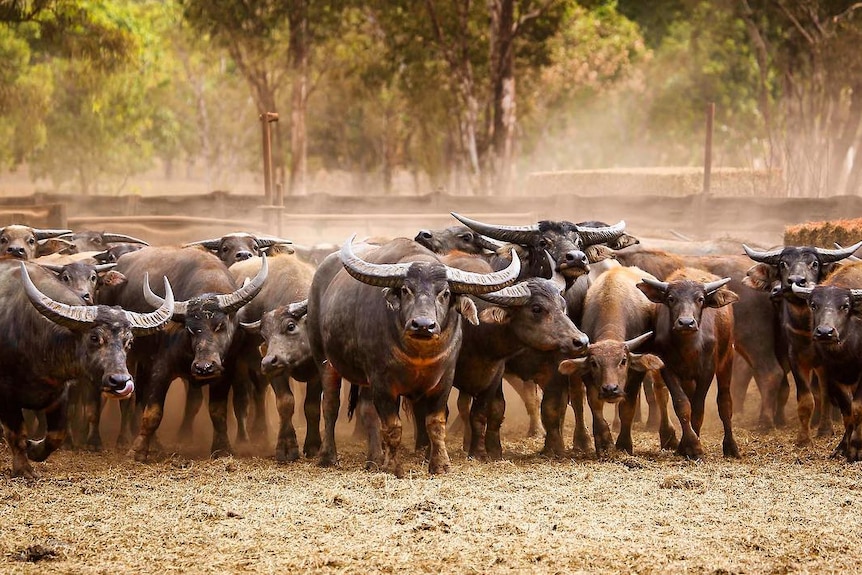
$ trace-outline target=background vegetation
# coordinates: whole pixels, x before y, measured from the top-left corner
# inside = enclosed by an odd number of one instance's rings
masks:
[[[91,193],[121,192],[127,179],[157,167],[169,178],[185,170],[201,173],[208,189],[229,187],[232,175],[260,166],[260,112],[280,112],[273,139],[277,177],[293,195],[306,192],[310,174],[350,173],[355,185],[386,193],[405,176],[416,191],[443,189],[453,193],[486,194],[510,192],[530,170],[695,165],[702,163],[705,106],[716,102],[715,164],[778,171],[786,195],[858,194],[862,189],[862,161],[856,162],[862,136],[862,3],[832,0],[293,0],[0,0],[0,172],[26,165],[33,177],[49,179],[56,188]]]

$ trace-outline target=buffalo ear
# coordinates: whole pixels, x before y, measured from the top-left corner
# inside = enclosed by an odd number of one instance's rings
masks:
[[[507,324],[511,319],[511,315],[507,309],[497,306],[492,306],[482,310],[479,315],[479,319],[484,323],[493,324]]]
[[[664,304],[665,302],[666,295],[664,291],[646,282],[640,282],[635,286],[640,289],[651,302],[659,304]]]
[[[763,263],[757,263],[748,270],[745,277],[742,281],[743,284],[756,290],[770,293],[775,282],[779,280],[777,269],[778,267]]]
[[[126,276],[118,271],[110,270],[99,275],[99,285],[116,287],[125,284],[127,280]]]
[[[720,308],[733,303],[739,300],[739,296],[731,290],[721,288],[716,291],[706,296],[705,306],[712,308]]]
[[[400,308],[400,300],[397,291],[389,288],[383,288],[382,291],[387,307],[391,311],[398,311]]]
[[[564,375],[579,375],[586,370],[586,357],[574,359],[568,359],[561,361],[558,367],[559,372]]]
[[[653,354],[629,354],[630,363],[630,367],[636,371],[643,372],[652,371],[656,371],[664,367],[663,361],[657,356]]]
[[[474,301],[469,297],[465,295],[461,295],[456,298],[457,309],[458,313],[474,326],[479,324],[479,318],[477,314],[477,309]]]

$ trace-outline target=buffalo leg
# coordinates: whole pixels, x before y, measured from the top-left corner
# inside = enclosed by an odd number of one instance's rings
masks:
[[[453,424],[449,431],[451,433],[455,432],[457,427],[461,427],[463,434],[462,445],[465,452],[469,453],[471,440],[470,413],[472,406],[472,396],[465,392],[459,392],[457,403],[457,414],[456,423],[460,421],[460,426]]]
[[[789,381],[787,373],[783,373],[778,387],[776,407],[774,421],[776,426],[782,426],[786,425],[785,408],[789,399],[790,387]]]
[[[488,402],[487,409],[487,423],[485,441],[485,446],[487,454],[490,459],[497,460],[502,459],[502,445],[500,432],[505,413],[506,405],[502,384],[502,379],[498,376],[498,384],[494,386],[493,393]]]
[[[589,435],[586,428],[585,419],[585,390],[583,385],[568,386],[569,403],[573,410],[575,418],[573,436],[573,450],[577,452],[587,452],[589,449]],[[555,375],[555,380],[560,378],[567,379],[560,375]]]
[[[440,474],[448,472],[450,467],[450,460],[445,442],[446,436],[447,403],[452,384],[452,373],[448,373],[448,384],[442,383],[438,386],[435,394],[420,398],[416,403],[423,403],[423,411],[427,414],[424,421],[431,444],[431,450],[428,469],[430,474]]]
[[[410,402],[414,424],[414,434],[415,444],[414,451],[417,453],[422,453],[426,459],[430,457],[430,441],[425,424],[425,418],[428,413],[424,411],[425,405],[419,402]]]
[[[678,441],[675,430],[670,420],[668,408],[669,391],[660,374],[654,372],[653,377],[653,388],[656,396],[656,400],[660,415],[659,431],[660,449],[666,449],[675,450],[678,446]]]
[[[233,399],[233,408],[237,426],[236,435],[236,442],[237,446],[250,444],[248,429],[248,421],[250,417],[250,398],[254,393],[254,384],[251,379],[247,363],[240,358],[231,366],[229,378],[232,382]],[[187,395],[187,408],[191,405]],[[183,423],[186,424],[185,413]]]
[[[381,420],[382,441],[384,456],[383,468],[397,477],[403,477],[403,471],[398,453],[402,437],[402,425],[398,410],[398,397],[380,389],[381,385],[376,389],[372,388],[373,403]]]
[[[321,381],[319,373],[315,372],[306,383],[306,392],[304,402],[304,413],[306,421],[306,434],[303,449],[305,457],[313,457],[317,455],[321,446],[320,422],[321,416],[321,398],[322,392]]]
[[[509,384],[517,393],[524,403],[529,419],[529,425],[527,433],[527,437],[537,437],[542,431],[542,424],[540,410],[540,402],[538,394],[538,385],[532,381],[526,381],[510,374],[506,379]]]
[[[211,455],[215,457],[232,454],[232,450],[228,436],[227,425],[227,411],[228,397],[231,385],[227,378],[222,378],[210,384],[209,389],[209,411],[210,417],[213,427],[213,436],[211,450]]]
[[[372,399],[370,388],[365,386],[359,389],[359,399],[356,410],[358,417],[358,423],[357,427],[361,427],[367,443],[366,460],[366,469],[370,470],[382,468],[384,464],[384,456],[382,444],[381,429],[381,423]]]
[[[832,418],[832,405],[826,385],[819,380],[815,372],[811,374],[812,387],[816,386],[817,390],[815,411],[819,414],[819,418],[817,432],[818,437],[828,437],[833,435]]]
[[[321,448],[319,454],[319,466],[334,466],[337,462],[337,451],[335,439],[335,427],[341,400],[341,376],[328,362],[323,366],[321,375],[322,391],[322,408],[324,423],[324,430]]]
[[[471,434],[470,447],[468,453],[469,457],[479,460],[486,460],[488,457],[485,444],[488,421],[488,405],[490,401],[489,395],[492,390],[486,389],[473,398],[470,413],[470,424]]]
[[[164,412],[164,407],[167,393],[171,383],[171,377],[156,378],[154,375],[152,383],[152,388],[145,400],[138,433],[132,445],[131,450],[136,461],[143,462],[147,460],[153,436],[160,425]]]
[[[201,408],[203,401],[203,389],[199,386],[186,383],[186,399],[184,408],[182,421],[178,431],[178,437],[185,441],[191,442],[193,438],[193,432],[194,420]]]
[[[648,413],[645,429],[652,430],[658,429],[660,425],[660,409],[654,388],[653,375],[650,373],[645,376],[642,383],[643,392],[648,408]]]
[[[47,457],[61,446],[66,438],[67,430],[68,382],[62,393],[54,402],[44,409],[46,428],[45,436],[38,440],[27,440],[27,458],[32,461],[45,461]]]
[[[586,389],[587,400],[592,414],[593,424],[593,433],[596,455],[600,458],[606,455],[613,445],[613,440],[610,427],[603,415],[605,402],[599,398],[598,390],[593,385],[589,385]],[[583,385],[578,377],[577,383],[573,383],[572,386],[576,385],[583,386]]]
[[[798,366],[792,361],[792,369],[797,391],[797,413],[799,421],[799,425],[796,442],[799,447],[811,446],[810,427],[814,406],[814,397],[809,386],[808,378],[803,376]]]
[[[545,443],[541,453],[549,457],[564,457],[565,451],[562,436],[561,424],[565,411],[566,405],[565,401],[567,396],[566,389],[555,380],[559,378],[552,378],[543,391],[541,406],[542,423],[546,431]]]
[[[661,372],[663,378],[673,400],[674,410],[681,425],[682,431],[682,437],[678,445],[676,453],[689,459],[701,459],[704,452],[699,438],[692,425],[692,403],[682,387],[681,383],[677,377],[665,367]]]
[[[640,395],[641,388],[644,377],[643,373],[631,370],[628,374],[625,391],[626,395],[623,401],[618,404],[621,423],[621,428],[616,443],[616,449],[632,454],[633,452],[633,445],[631,433],[636,414],[639,410],[638,402]]]
[[[723,424],[724,436],[722,445],[724,457],[740,458],[738,445],[734,437],[732,428],[733,406],[731,387],[732,383],[733,363],[734,359],[732,349],[720,357],[716,372],[717,388],[717,400],[719,416]],[[708,389],[710,382],[706,382],[704,386]]]
[[[295,407],[295,399],[289,384],[289,380],[287,376],[279,374],[270,378],[270,382],[276,398],[276,405],[279,417],[279,429],[275,453],[276,460],[281,463],[296,461],[299,457],[299,452],[295,429],[292,420]]]
[[[12,477],[22,477],[33,480],[37,477],[27,456],[27,433],[23,415],[21,409],[10,405],[4,398],[3,405],[0,405],[0,420],[3,424],[4,436],[12,454]]]

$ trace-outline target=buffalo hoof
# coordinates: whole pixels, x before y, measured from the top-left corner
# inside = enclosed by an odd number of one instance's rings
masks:
[[[565,458],[566,454],[565,449],[561,442],[551,441],[553,442],[548,442],[546,437],[546,444],[540,452],[542,456],[554,459],[560,459]]]
[[[673,429],[664,431],[660,431],[659,435],[660,441],[660,448],[664,450],[675,450],[679,447],[679,442]]]
[[[18,477],[23,478],[29,481],[34,481],[39,479],[39,475],[34,471],[31,465],[28,463],[25,465],[17,466],[13,466],[12,473],[12,477]]]
[[[88,440],[84,446],[84,449],[91,452],[101,452],[103,449],[103,445],[100,438],[93,440]]]
[[[575,433],[573,437],[573,451],[580,453],[587,453],[590,449],[590,437],[586,430],[581,429],[581,430],[576,429]]]
[[[811,438],[807,433],[805,434],[800,433],[797,437],[795,441],[795,445],[800,448],[807,448],[812,446],[812,442]]]
[[[329,453],[321,451],[319,455],[318,466],[323,467],[334,467],[337,463],[337,457],[335,453]]]
[[[862,461],[862,440],[854,439],[848,442],[846,450],[846,458],[848,462],[855,462]]]
[[[703,448],[698,438],[686,442],[685,438],[680,443],[676,451],[677,454],[691,460],[699,460],[703,458],[704,452]]]
[[[431,461],[429,464],[429,473],[433,475],[446,474],[450,469],[450,463],[448,458],[442,459],[441,457],[441,461]]]
[[[478,461],[488,461],[489,457],[486,451],[482,450],[474,449],[476,450],[471,450],[468,454],[468,458]]]
[[[319,451],[320,453],[321,444],[320,440],[312,441],[306,440],[306,441],[303,447],[303,453],[306,458],[312,458],[318,455]]]
[[[148,450],[136,450],[132,449],[130,452],[136,462],[144,463],[147,462],[148,456]]]
[[[299,460],[300,456],[298,448],[294,447],[295,448],[286,449],[282,448],[280,449],[276,449],[276,455],[275,455],[277,463],[290,463]]]
[[[530,438],[537,437],[544,432],[544,430],[541,425],[531,423],[527,431],[526,437]]]
[[[633,454],[633,446],[631,438],[624,439],[618,438],[616,445],[616,449],[631,455]]]
[[[756,431],[761,434],[769,434],[775,430],[775,422],[771,419],[766,417],[762,417],[758,419],[758,423],[756,427]]]
[[[738,459],[741,458],[739,451],[738,445],[734,439],[725,439],[723,442],[723,453],[724,457],[729,458],[734,458]]]
[[[820,425],[817,430],[817,437],[831,437],[834,433],[831,423],[831,421],[826,421],[826,425]]]

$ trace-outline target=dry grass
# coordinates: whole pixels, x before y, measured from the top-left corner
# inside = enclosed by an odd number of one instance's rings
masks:
[[[120,453],[59,452],[37,467],[43,478],[33,483],[8,477],[9,453],[4,446],[0,453],[6,473],[0,480],[0,573],[209,573],[364,572],[467,573],[535,572],[550,573],[765,573],[857,571],[862,517],[862,466],[827,459],[835,438],[818,439],[814,448],[800,451],[792,445],[792,428],[764,436],[740,429],[737,434],[744,459],[727,462],[720,457],[720,428],[711,421],[703,437],[708,454],[704,462],[688,462],[658,450],[656,433],[635,432],[635,456],[620,455],[599,462],[592,456],[553,461],[535,455],[542,445],[538,439],[505,442],[505,462],[483,463],[464,459],[457,436],[449,440],[454,465],[448,475],[430,478],[420,457],[409,456],[405,480],[363,469],[363,445],[341,441],[341,467],[321,470],[311,461],[279,466],[271,458],[237,457],[212,460],[183,451],[147,464],[136,464]],[[506,437],[517,437],[527,426],[507,421]]]

